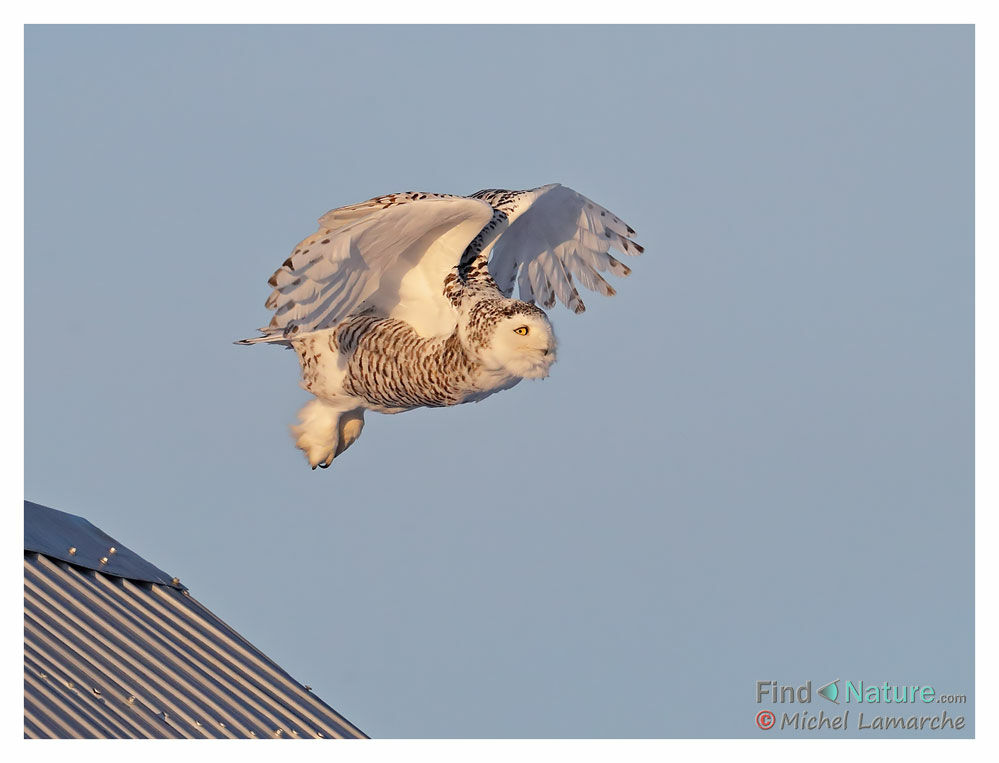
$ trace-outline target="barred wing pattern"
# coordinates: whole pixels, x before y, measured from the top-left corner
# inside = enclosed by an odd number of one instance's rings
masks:
[[[585,307],[575,286],[576,280],[588,289],[610,297],[616,291],[600,275],[601,271],[624,277],[630,274],[631,270],[608,252],[611,248],[633,257],[645,249],[630,239],[634,230],[607,210],[569,188],[554,183],[546,188],[496,241],[489,264],[491,274],[504,295],[510,296],[516,283],[521,300],[552,307],[557,299],[576,313],[584,312]],[[483,191],[472,196],[488,198],[495,192]]]
[[[612,248],[627,255],[638,255],[645,250],[631,239],[635,231],[609,211],[571,189],[556,183],[525,191],[486,189],[468,197],[417,192],[390,194],[328,212],[319,219],[319,231],[300,242],[268,282],[274,288],[265,305],[275,314],[260,336],[239,343],[276,342],[286,344],[315,332],[333,328],[348,316],[364,312],[405,321],[424,337],[449,335],[458,318],[441,287],[467,248],[489,257],[489,271],[503,295],[509,297],[517,285],[520,299],[550,308],[558,300],[578,314],[586,310],[575,283],[609,297],[616,292],[599,273],[609,273],[624,277],[632,271],[609,253]],[[494,229],[496,214],[509,222],[509,227]]]
[[[382,197],[329,212],[320,219],[320,231],[303,240],[268,281],[274,288],[265,305],[275,313],[269,325],[259,330],[265,335],[241,343],[272,342],[288,343],[311,332],[332,328],[349,315],[369,309],[378,315],[406,320],[423,336],[448,334],[457,323],[453,309],[442,293],[441,286],[463,250],[493,216],[493,208],[486,202],[463,197],[418,193],[406,193]]]

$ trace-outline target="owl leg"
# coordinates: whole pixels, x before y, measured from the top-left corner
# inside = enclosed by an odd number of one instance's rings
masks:
[[[345,409],[318,398],[312,400],[299,410],[299,424],[291,426],[291,430],[296,439],[296,446],[303,450],[312,468],[320,467],[326,468],[360,436],[364,423],[364,408]]]

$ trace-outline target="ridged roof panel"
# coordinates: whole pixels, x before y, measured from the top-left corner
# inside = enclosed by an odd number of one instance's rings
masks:
[[[38,738],[311,738],[364,737],[363,733],[289,675],[180,587],[110,574],[25,549],[24,690],[25,737]]]

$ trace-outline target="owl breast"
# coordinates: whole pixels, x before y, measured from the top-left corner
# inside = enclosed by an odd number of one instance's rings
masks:
[[[303,387],[319,397],[329,399],[352,398],[365,408],[385,413],[396,413],[419,407],[441,407],[479,400],[493,393],[514,385],[520,380],[486,372],[462,344],[456,332],[447,338],[424,338],[408,324],[400,320],[370,316],[357,316],[347,320],[326,336],[313,336],[294,343],[303,369]]]

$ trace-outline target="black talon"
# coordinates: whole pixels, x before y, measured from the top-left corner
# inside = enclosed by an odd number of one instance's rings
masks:
[[[326,469],[330,466],[332,462],[330,461],[331,462],[323,463],[319,464],[320,468]]]

